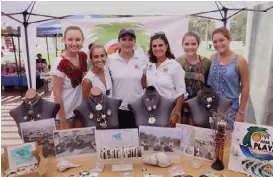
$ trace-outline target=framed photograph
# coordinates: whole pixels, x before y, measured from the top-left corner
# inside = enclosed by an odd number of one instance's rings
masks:
[[[176,124],[176,128],[181,130],[182,132],[180,149],[183,154],[186,155],[194,156],[198,158],[210,161],[213,161],[215,156],[215,144],[214,137],[215,133],[214,130],[210,129],[203,128],[182,124]]]
[[[144,147],[144,152],[149,152],[160,151],[170,153],[174,152],[175,153],[181,153],[180,149],[181,135],[182,134],[181,129],[172,128],[160,127],[143,126],[139,126],[139,131],[140,145]]]
[[[86,128],[80,128],[70,129],[58,130],[54,131],[53,135],[54,143],[54,147],[57,160],[58,159],[62,159],[75,157],[94,154],[96,153],[95,128],[96,129],[95,127],[88,127]]]
[[[25,122],[20,124],[22,137],[25,143],[28,142],[37,142],[38,145],[42,145],[43,155],[46,159],[47,158],[55,156],[54,144],[53,139],[53,131],[56,130],[55,122],[54,118],[49,118],[51,119],[46,119],[37,121]]]
[[[181,144],[180,148],[181,152],[185,155],[194,156],[194,149],[195,141],[196,131],[195,127],[191,126],[185,126],[182,124],[176,124],[176,128],[181,128],[182,135],[181,138]]]
[[[96,142],[97,150],[101,149],[102,148],[114,148],[119,147],[119,148],[131,146],[139,146],[138,129],[115,129],[111,130],[96,130]]]
[[[32,143],[28,143],[12,146],[8,146],[6,147],[6,151],[8,158],[8,162],[9,168],[15,169],[19,167],[25,166],[37,163],[38,162],[36,158],[34,157],[32,153],[36,148],[36,143],[34,142]]]

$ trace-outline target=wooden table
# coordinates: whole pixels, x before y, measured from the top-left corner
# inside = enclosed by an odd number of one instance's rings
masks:
[[[71,160],[71,162],[82,165],[81,167],[70,169],[64,172],[57,172],[56,165],[56,160],[55,158],[49,159],[47,160],[46,165],[48,169],[48,177],[67,177],[68,175],[75,174],[79,177],[79,172],[83,170],[89,171],[93,165],[97,162],[95,157],[91,157],[93,158],[80,159],[76,160]],[[210,165],[212,164],[211,163],[194,158],[193,157],[181,156],[181,161],[180,163],[176,162],[172,164],[172,166],[179,165],[181,165],[184,170],[186,174],[191,175],[194,177],[198,177],[203,174],[205,174],[203,172],[207,170],[211,170]],[[162,168],[153,166],[145,165],[139,160],[134,162],[133,163],[133,170],[135,174],[136,177],[144,177],[144,173],[145,174],[151,173],[153,175],[166,175],[163,177],[168,177],[168,168]],[[248,176],[243,174],[230,171],[227,170],[228,165],[229,153],[229,147],[225,148],[224,161],[225,169],[222,171],[215,171],[215,174],[219,175],[223,174],[227,176],[228,177],[243,177]],[[101,173],[100,173],[99,177],[120,177],[124,172],[111,172],[112,164],[106,164],[105,170]],[[190,167],[189,166],[193,160],[196,161],[201,162],[202,166],[198,169],[194,169]],[[144,168],[148,168],[146,172],[142,172],[143,167]]]

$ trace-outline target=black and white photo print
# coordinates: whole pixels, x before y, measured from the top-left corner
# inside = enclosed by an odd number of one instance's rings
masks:
[[[42,145],[43,149],[43,155],[45,158],[54,157],[55,155],[54,145],[53,138],[53,131],[55,131],[56,130],[55,121],[53,118],[51,119],[47,119],[36,121],[26,122],[20,123],[22,138],[26,144],[26,142],[37,142],[38,145]]]
[[[89,127],[85,128],[80,128],[72,129],[58,130],[54,131],[53,136],[54,141],[54,145],[56,156],[57,159],[61,159],[89,154],[90,155],[96,153],[95,131],[95,127]]]

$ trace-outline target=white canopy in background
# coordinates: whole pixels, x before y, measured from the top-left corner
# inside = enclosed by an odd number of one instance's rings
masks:
[[[234,9],[227,11],[227,18],[238,11],[243,8],[252,9],[254,5],[267,3],[269,1],[250,1],[252,2],[241,1],[237,2],[225,1],[218,2],[218,1],[206,1],[198,2],[200,1],[176,2],[161,2],[151,1],[147,2],[137,1],[139,2],[121,1],[117,2],[113,1],[108,2],[104,1],[94,2],[96,1],[88,1],[84,2],[78,1],[65,2],[65,1],[60,2],[50,1],[51,2],[43,1],[38,1],[33,3],[29,1],[2,1],[1,3],[2,21],[14,26],[20,26],[23,42],[22,50],[24,55],[29,88],[36,88],[36,68],[35,64],[36,54],[36,25],[44,20],[52,19],[55,17],[61,17],[69,15],[85,15],[89,14],[110,15],[179,15],[183,16],[200,13],[199,16],[218,19],[221,20],[224,18],[224,12],[220,13],[218,10],[223,8],[223,6],[228,9]],[[32,14],[26,16],[26,20],[29,24],[27,27],[28,38],[26,41],[24,27],[22,23],[24,19],[22,12],[26,11]],[[203,12],[210,12],[208,13],[201,13]],[[7,13],[9,17],[5,16]],[[27,56],[28,52],[29,50],[29,55]],[[30,82],[30,77],[31,79],[31,85]]]

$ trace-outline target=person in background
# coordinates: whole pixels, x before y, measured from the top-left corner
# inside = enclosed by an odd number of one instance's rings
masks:
[[[200,38],[196,33],[192,32],[187,32],[184,36],[182,40],[182,46],[184,50],[185,53],[186,54],[176,60],[182,66],[185,71],[185,80],[187,95],[187,99],[191,99],[198,95],[198,91],[202,89],[205,84],[207,84],[207,80],[210,68],[210,61],[208,58],[201,56],[197,53],[200,43]],[[184,104],[182,112],[181,121],[181,123],[188,124],[190,124],[190,115],[189,110],[186,105],[187,104]]]
[[[136,127],[135,123],[135,119],[133,114],[127,107],[128,103],[143,95],[143,89],[144,85],[143,80],[146,67],[147,67],[148,59],[145,55],[135,52],[134,49],[136,42],[136,37],[135,33],[133,29],[121,29],[118,35],[119,49],[116,53],[109,55],[108,60],[107,66],[109,69],[113,82],[113,97],[122,100],[118,115],[120,128],[134,128]]]
[[[80,127],[80,121],[75,120],[75,116],[73,112],[74,109],[81,104],[83,99],[82,94],[82,89],[81,85],[83,77],[87,71],[87,56],[84,52],[80,51],[83,45],[84,37],[82,30],[76,26],[70,26],[65,29],[64,36],[65,51],[60,55],[62,56],[55,59],[51,69],[53,88],[52,97],[51,97],[53,101],[60,104],[60,109],[56,117],[57,129],[64,129],[71,128]]]
[[[82,89],[83,99],[87,101],[90,91],[91,87],[96,87],[100,88],[103,93],[104,94],[108,96],[112,96],[112,84],[111,77],[109,71],[105,66],[107,55],[106,51],[103,45],[95,45],[93,44],[90,50],[90,57],[92,65],[92,67],[87,73],[83,79],[82,85]]]
[[[184,76],[185,74],[184,70],[178,62],[174,60],[176,58],[171,51],[168,40],[164,32],[157,32],[151,36],[150,43],[150,47],[148,53],[149,58],[149,62],[146,75],[147,81],[147,86],[154,86],[161,96],[165,97],[169,99],[173,99],[176,100],[176,105],[173,112],[170,117],[170,126],[175,128],[175,124],[180,122],[181,111],[184,100],[184,95],[186,92]]]
[[[47,68],[47,63],[46,59],[42,58],[42,56],[39,52],[37,55],[36,64],[37,68],[37,72],[45,72]]]
[[[230,43],[232,39],[229,32],[226,28],[222,27],[217,29],[212,33],[213,45],[217,52],[217,53],[211,56],[212,61],[208,78],[208,84],[214,88],[218,95],[223,96],[232,100],[233,101],[230,113],[229,114],[228,124],[229,128],[233,128],[234,120],[242,122],[244,121],[244,113],[246,104],[248,100],[249,94],[250,89],[249,78],[248,64],[245,58],[233,52],[230,48]],[[239,97],[241,98],[239,103]]]

